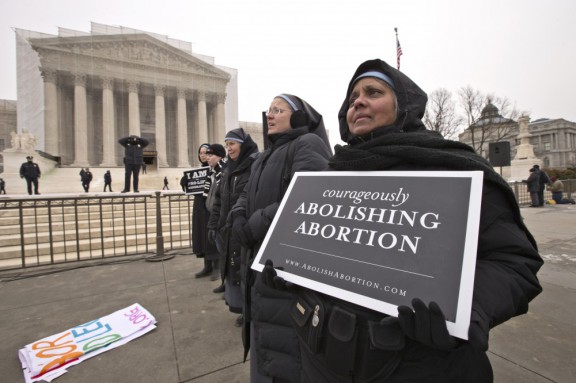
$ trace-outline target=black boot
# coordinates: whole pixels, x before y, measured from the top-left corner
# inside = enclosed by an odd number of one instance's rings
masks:
[[[208,260],[204,259],[204,268],[199,272],[195,274],[195,278],[200,278],[205,277],[211,275],[211,274],[213,270],[211,261],[206,261]]]
[[[216,293],[221,293],[225,292],[225,286],[226,285],[222,284],[221,285],[213,289],[213,292]]]
[[[220,275],[219,260],[214,260],[213,263],[211,278],[209,278],[213,281],[220,279]]]

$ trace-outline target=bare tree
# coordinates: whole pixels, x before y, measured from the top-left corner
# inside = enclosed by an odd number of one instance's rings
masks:
[[[517,125],[515,121],[519,116],[519,112],[508,98],[502,97],[498,97],[488,94],[484,94],[477,90],[467,86],[460,89],[458,93],[459,97],[460,105],[464,113],[468,126],[466,130],[460,135],[460,140],[471,145],[476,152],[484,157],[488,157],[488,143],[511,139],[511,134],[513,130]]]
[[[456,138],[464,119],[456,113],[456,105],[452,97],[452,93],[444,88],[440,88],[430,93],[424,119],[424,123],[429,130],[438,131],[445,137],[451,139]]]

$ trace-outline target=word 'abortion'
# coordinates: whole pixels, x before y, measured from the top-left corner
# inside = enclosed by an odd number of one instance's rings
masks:
[[[423,213],[415,211],[408,212],[403,210],[357,206],[352,206],[325,204],[320,205],[316,203],[302,202],[293,213],[297,214],[349,221],[356,221],[387,225],[417,227],[429,230],[437,229],[440,224],[438,213],[428,212]],[[377,246],[387,250],[394,249],[400,252],[405,252],[409,248],[416,255],[421,236],[397,235],[395,233],[338,225],[303,221],[294,232],[298,234],[321,237],[354,244],[369,246]]]

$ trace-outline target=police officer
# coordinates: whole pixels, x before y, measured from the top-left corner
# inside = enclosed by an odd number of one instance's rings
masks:
[[[38,164],[34,163],[32,156],[26,156],[27,162],[22,163],[20,170],[20,177],[26,179],[27,185],[27,190],[29,195],[32,195],[32,184],[34,187],[34,194],[39,195],[38,186],[38,180],[41,176],[41,172]]]
[[[149,141],[135,135],[130,135],[130,136],[119,139],[118,143],[125,148],[124,164],[125,166],[125,186],[121,193],[125,193],[130,191],[130,178],[133,177],[133,188],[134,192],[139,192],[138,187],[139,174],[143,161],[143,150],[149,143]]]

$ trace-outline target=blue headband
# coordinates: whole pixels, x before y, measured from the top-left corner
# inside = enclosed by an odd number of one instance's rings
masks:
[[[352,84],[355,84],[359,79],[367,77],[374,77],[379,79],[385,82],[393,89],[395,89],[394,83],[390,77],[381,72],[375,71],[368,71],[355,78]]]
[[[281,98],[283,99],[289,104],[293,111],[295,111],[299,110],[294,102],[287,96],[283,94],[281,94],[277,96],[277,98]]]

